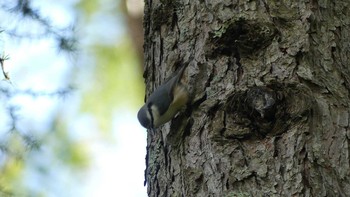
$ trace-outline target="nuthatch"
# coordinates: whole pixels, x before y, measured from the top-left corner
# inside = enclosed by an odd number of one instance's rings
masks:
[[[144,104],[139,111],[137,116],[139,121],[142,126],[148,129],[152,129],[156,128],[165,123],[169,121],[186,105],[189,99],[189,93],[185,85],[181,82],[182,76],[186,66],[183,66],[176,75],[160,86],[152,93]]]

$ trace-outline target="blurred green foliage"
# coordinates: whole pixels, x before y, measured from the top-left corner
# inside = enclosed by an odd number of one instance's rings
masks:
[[[75,120],[62,118],[62,114],[58,113],[52,122],[52,129],[43,134],[33,137],[37,138],[40,143],[35,144],[35,149],[30,148],[22,141],[31,139],[14,133],[9,139],[5,147],[0,145],[0,151],[7,152],[5,156],[5,161],[0,163],[0,197],[5,196],[47,196],[51,194],[44,186],[40,188],[34,188],[23,179],[26,173],[33,173],[38,176],[43,185],[55,184],[55,188],[65,188],[64,182],[54,181],[55,173],[66,170],[73,170],[75,174],[70,176],[75,176],[89,167],[90,161],[90,156],[88,150],[88,142],[74,139],[68,125]],[[142,74],[142,68],[128,37],[125,35],[117,39],[119,43],[106,43],[98,42],[99,39],[92,39],[95,43],[88,43],[85,50],[89,51],[90,58],[94,60],[88,67],[93,69],[85,69],[84,64],[77,69],[72,68],[72,72],[79,72],[72,75],[73,76],[79,75],[80,72],[91,72],[89,80],[76,85],[80,88],[83,86],[87,87],[81,96],[81,100],[80,113],[87,113],[93,116],[99,126],[99,130],[103,133],[111,133],[111,129],[113,117],[120,109],[130,109],[135,111],[142,104],[144,95],[144,90]],[[118,7],[114,7],[109,5],[116,5],[118,1],[112,0],[101,1],[97,0],[79,0],[75,6],[75,11],[80,13],[81,21],[81,27],[88,27],[92,21],[91,18],[98,14],[113,16],[118,15]],[[109,28],[117,28],[115,25]],[[62,190],[62,196],[66,192]]]
[[[81,107],[82,112],[91,114],[95,117],[102,132],[109,133],[111,130],[111,125],[113,116],[118,110],[130,109],[135,111],[142,104],[144,96],[144,88],[142,79],[142,65],[136,54],[136,50],[132,48],[131,39],[128,35],[122,35],[122,37],[117,38],[110,42],[100,42],[90,43],[89,48],[93,57],[91,58],[95,61],[93,67],[93,78],[86,82],[89,88],[83,95],[83,101]],[[110,0],[101,1],[93,0],[82,0],[76,7],[84,13],[85,18],[90,18],[96,15],[104,14],[107,22],[109,17],[121,14],[119,6],[120,1]],[[109,24],[117,28],[122,28],[117,26],[117,24]],[[100,31],[110,31],[107,29],[100,29]]]
[[[76,4],[76,8],[82,11],[84,16],[84,19],[89,20],[93,14],[94,15],[99,9],[100,11],[100,2],[102,1],[96,0],[81,0]]]
[[[97,120],[102,131],[110,131],[113,113],[120,108],[125,109],[136,109],[141,103],[144,93],[144,88],[142,85],[142,76],[139,61],[132,48],[130,42],[127,42],[125,37],[125,41],[118,45],[107,46],[99,45],[92,46],[95,56],[96,54],[96,66],[94,70],[94,74],[95,78],[88,82],[91,86],[89,91],[85,93],[82,105],[83,112],[88,112],[93,113]]]
[[[52,150],[60,165],[64,166],[68,166],[76,170],[80,170],[89,167],[89,160],[87,144],[82,141],[78,140],[73,140],[69,133],[69,129],[66,127],[66,123],[59,118],[57,118],[54,128],[55,130],[51,135],[47,135],[46,142],[50,143]]]

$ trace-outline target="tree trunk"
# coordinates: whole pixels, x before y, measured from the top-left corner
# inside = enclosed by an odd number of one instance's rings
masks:
[[[350,163],[349,152],[350,132],[349,128],[350,52],[350,4],[348,0],[329,1],[325,0],[259,1],[201,1],[146,0],[144,24],[145,32],[145,75],[148,95],[180,66],[188,66],[185,73],[192,96],[191,104],[170,122],[148,134],[148,140],[145,175],[149,196],[350,196]]]

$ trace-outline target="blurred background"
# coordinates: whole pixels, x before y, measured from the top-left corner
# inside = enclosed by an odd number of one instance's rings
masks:
[[[144,101],[143,63],[143,35],[142,26],[143,0],[0,0],[0,58],[1,62],[0,85],[0,196],[63,196],[67,197],[74,196],[92,197],[99,196],[115,196],[142,197],[147,195],[144,178],[146,147],[146,130],[139,125],[135,114]]]

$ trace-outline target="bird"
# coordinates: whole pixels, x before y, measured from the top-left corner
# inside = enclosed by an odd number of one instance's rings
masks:
[[[139,121],[142,126],[148,129],[154,129],[168,122],[188,103],[189,99],[189,92],[186,86],[182,81],[183,73],[187,66],[183,66],[176,74],[163,84],[158,87],[148,98],[145,103],[138,112],[137,116]]]

